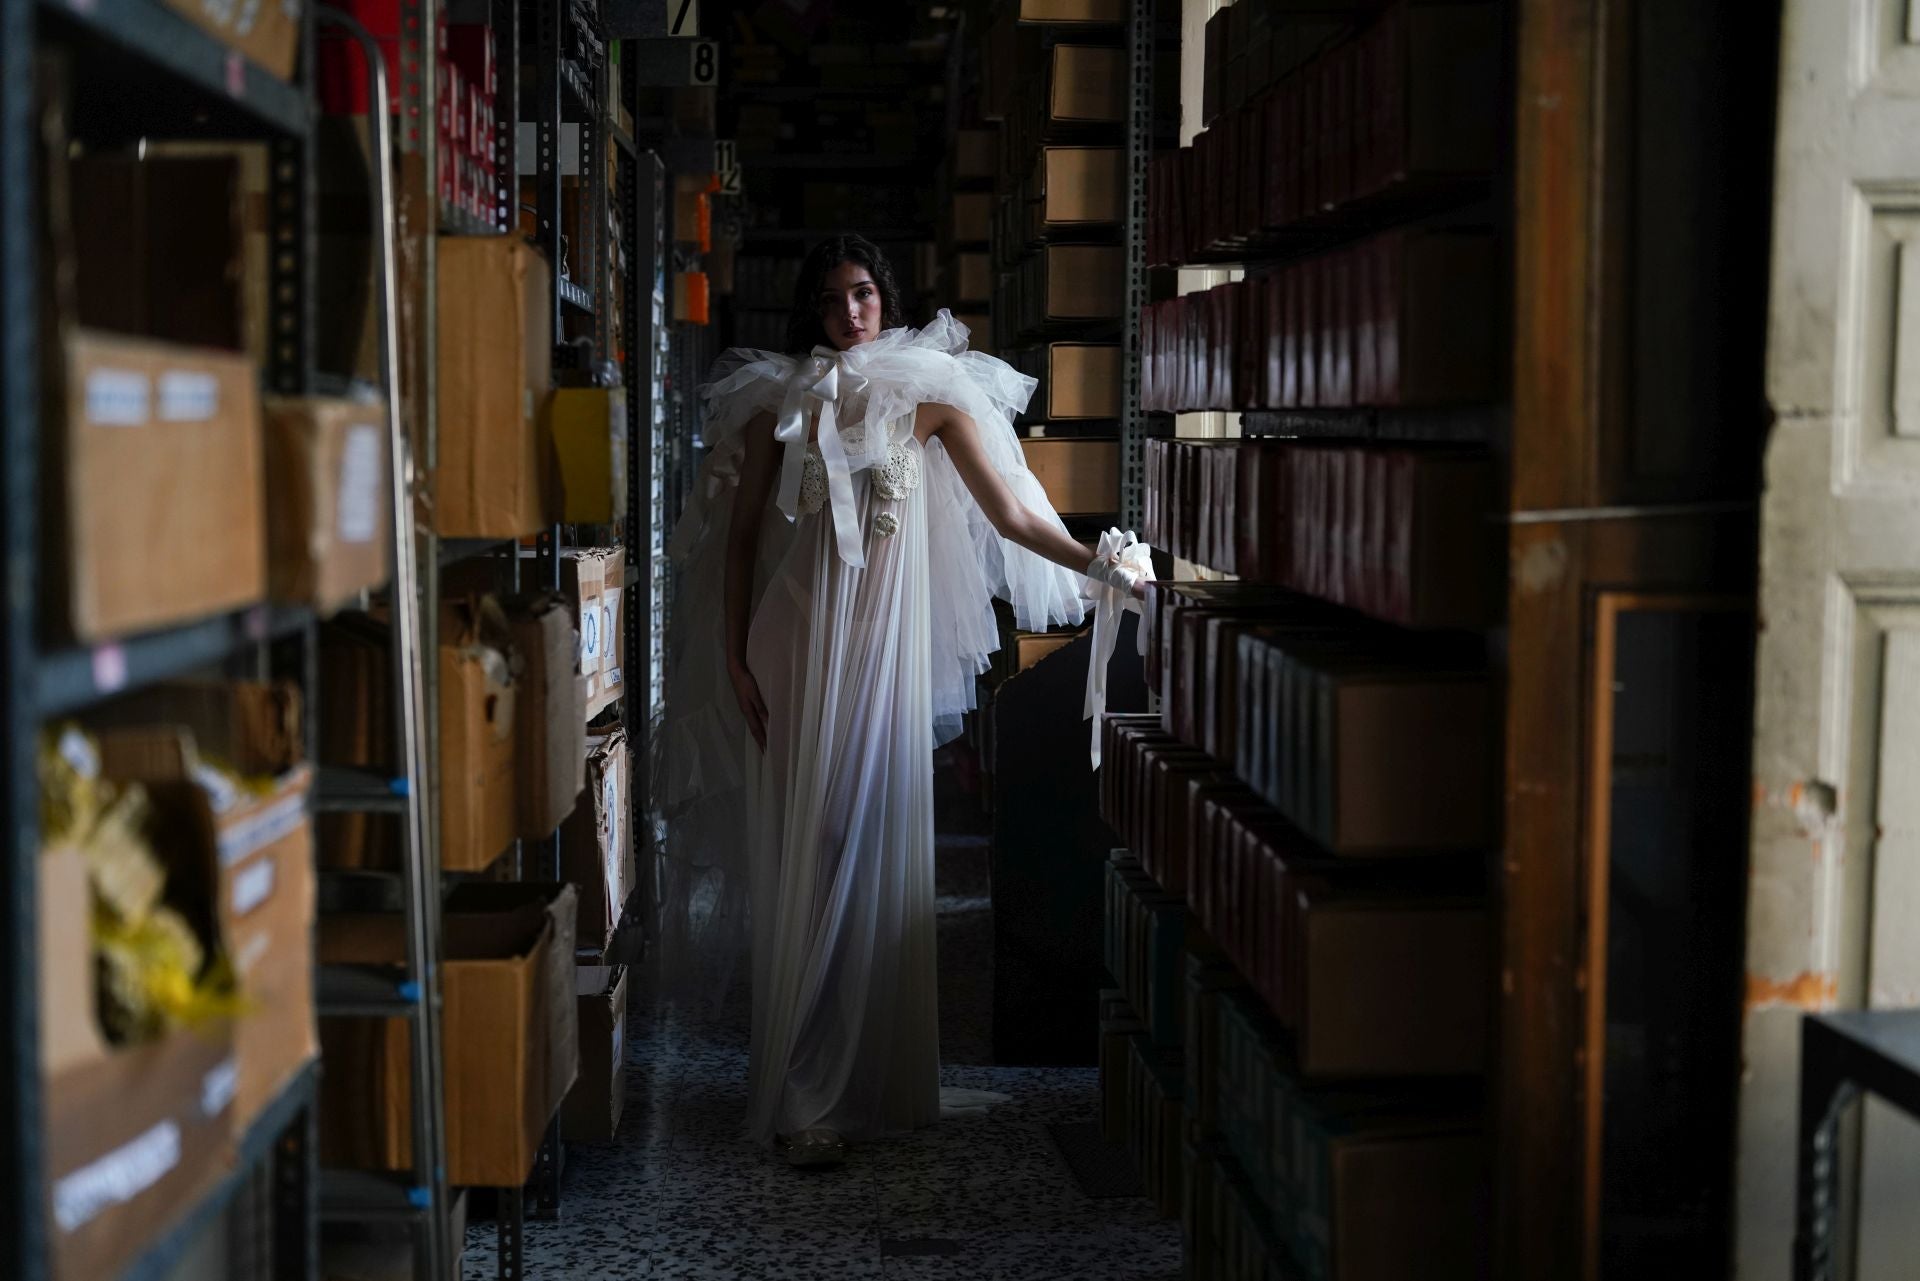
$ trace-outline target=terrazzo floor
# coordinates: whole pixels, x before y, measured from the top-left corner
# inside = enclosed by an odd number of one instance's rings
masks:
[[[629,1012],[629,1099],[615,1145],[568,1147],[560,1222],[527,1224],[524,1272],[529,1281],[631,1281],[641,1278],[705,1278],[924,1281],[1175,1281],[1181,1274],[1179,1225],[1160,1219],[1146,1199],[1090,1199],[1080,1191],[1044,1127],[1053,1122],[1094,1120],[1099,1100],[1096,1070],[990,1065],[991,929],[983,823],[942,765],[938,862],[943,1084],[996,1090],[1012,1097],[982,1117],[951,1120],[912,1135],[856,1147],[843,1169],[824,1172],[795,1172],[735,1136],[745,1111],[748,994],[737,987],[711,1018],[662,1020],[637,1000]],[[468,1230],[465,1281],[496,1277],[495,1225],[477,1222]]]

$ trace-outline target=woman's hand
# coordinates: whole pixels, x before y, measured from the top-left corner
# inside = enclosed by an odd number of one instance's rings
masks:
[[[1143,600],[1146,598],[1148,581],[1146,578],[1136,578],[1131,585],[1130,592],[1135,599]]]
[[[768,718],[768,713],[757,682],[744,663],[728,662],[729,674],[741,711],[756,742],[764,753],[767,745],[766,729]]]

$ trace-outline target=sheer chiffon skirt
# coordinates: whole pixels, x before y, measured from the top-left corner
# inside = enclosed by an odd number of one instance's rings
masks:
[[[896,501],[880,497],[863,471],[854,485],[868,564],[859,570],[839,560],[828,511],[799,518],[788,551],[767,582],[749,633],[748,660],[769,710],[768,750],[746,752],[746,838],[753,910],[753,1000],[749,1130],[756,1140],[823,1126],[856,1140],[926,1125],[939,1118],[929,593],[925,486]],[[882,537],[873,526],[882,511],[897,521],[897,532]]]

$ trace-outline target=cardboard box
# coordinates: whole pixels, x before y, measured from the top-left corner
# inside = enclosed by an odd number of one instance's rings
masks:
[[[575,613],[579,646],[577,667],[580,674],[588,679],[589,702],[599,686],[590,679],[600,673],[605,662],[607,638],[602,608],[609,549],[595,548],[568,548],[563,551],[561,570],[562,589]]]
[[[1079,631],[1035,633],[1022,632],[1015,637],[1014,670],[1018,672],[1027,670],[1048,656],[1070,643],[1078,637]]]
[[[249,1008],[232,1028],[238,1066],[233,1123],[238,1135],[317,1052],[310,943],[316,900],[313,830],[308,808],[312,769],[305,762],[298,687],[278,683],[197,681],[156,686],[103,710],[94,718],[117,726],[102,731],[101,754],[109,777],[137,779],[164,796],[171,830],[192,832],[192,841],[219,854],[213,875],[220,932]],[[208,755],[248,779],[248,788],[203,787],[198,761]]]
[[[528,883],[471,883],[450,894],[443,919],[442,1038],[448,1181],[462,1186],[509,1187],[525,1183],[548,1126],[573,1083],[578,1071],[578,1015],[574,989],[575,893],[571,887]],[[322,1083],[322,1164],[397,1171],[411,1167],[410,1034],[405,1020],[327,1019],[321,1031],[328,1072]],[[390,965],[404,956],[404,920],[397,914],[323,917],[318,937],[322,963]]]
[[[954,288],[955,302],[985,302],[991,298],[993,278],[990,255],[984,252],[962,252],[953,256],[955,280]]]
[[[1063,123],[1120,123],[1126,119],[1126,91],[1128,75],[1125,49],[1061,44],[1053,47],[1048,110],[1051,120]]]
[[[1116,418],[1120,415],[1121,388],[1121,348],[1116,344],[1088,344],[1054,343],[1048,349],[1047,376],[1047,417],[1057,419],[1093,419]]]
[[[950,242],[956,245],[983,244],[989,240],[992,226],[995,198],[991,192],[956,193],[952,198]]]
[[[392,530],[387,414],[385,402],[319,398],[298,399],[272,398],[267,403],[266,447],[267,489],[274,496],[269,512],[269,583],[275,600],[312,605],[324,614],[340,608],[362,592],[384,585],[390,573]]]
[[[60,373],[66,386],[49,388],[52,523],[68,559],[47,565],[49,589],[78,640],[100,640],[253,604],[266,594],[267,569],[258,375],[250,361],[238,355],[75,330],[65,335]]]
[[[572,1142],[609,1143],[615,1139],[624,1108],[626,1089],[624,1054],[629,973],[625,967],[581,966],[575,969],[580,1056],[579,1073],[560,1114],[563,1139]]]
[[[963,129],[956,132],[950,152],[952,175],[956,180],[979,179],[991,179],[996,176],[997,164],[998,136],[996,131],[991,129]]]
[[[1116,147],[1045,147],[1035,168],[1033,188],[1039,207],[1037,213],[1044,227],[1118,223],[1124,217],[1125,201],[1124,149]]]
[[[1114,24],[1126,21],[1128,12],[1126,0],[1019,0],[1015,12],[1020,22],[1083,23]]]
[[[624,693],[625,631],[622,607],[625,596],[626,565],[624,548],[614,547],[604,552],[599,612],[601,671],[586,682],[588,698],[586,716],[590,722],[621,699]]]
[[[302,18],[302,0],[278,0],[274,3],[249,6],[215,3],[210,0],[167,0],[167,5],[210,34],[240,52],[280,79],[291,81],[295,75]]]
[[[1117,246],[1048,245],[1044,252],[1044,320],[1088,320],[1121,318],[1124,309],[1125,289],[1124,251]]]
[[[439,653],[441,765],[440,797],[441,865],[447,871],[481,871],[489,867],[517,835],[516,739],[515,726],[518,690],[510,672],[508,624],[496,601],[488,597],[443,602]]]
[[[546,483],[550,468],[540,424],[550,391],[552,346],[551,279],[546,261],[518,236],[442,237],[438,243],[439,466],[435,478],[435,527],[442,536],[508,538],[535,532],[551,522]]]
[[[577,671],[578,636],[571,607],[559,596],[544,596],[522,603],[512,614],[513,651],[519,668],[515,713],[517,806],[517,833],[523,839],[548,839],[574,809],[586,780],[579,730],[585,719],[586,688]]]
[[[1119,447],[1117,441],[1094,439],[1023,439],[1021,443],[1028,467],[1040,481],[1056,511],[1065,514],[1105,514],[1119,511]]]
[[[552,393],[550,419],[561,484],[561,519],[563,523],[614,524],[625,521],[627,509],[628,411],[624,388],[560,388]]]
[[[992,316],[985,312],[959,312],[954,315],[955,320],[965,326],[969,332],[968,343],[969,350],[994,354]]]
[[[604,949],[611,941],[626,900],[637,880],[629,807],[631,759],[625,732],[617,727],[609,733],[586,738],[587,801],[578,805],[567,819],[560,834],[562,868],[567,881],[579,888],[579,937],[582,946]]]

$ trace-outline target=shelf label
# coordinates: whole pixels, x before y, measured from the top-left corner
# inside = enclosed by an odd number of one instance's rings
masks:
[[[85,395],[87,421],[92,425],[133,427],[144,426],[149,421],[151,390],[148,375],[135,371],[101,367],[89,373],[86,380]]]
[[[377,428],[364,424],[350,427],[344,446],[339,484],[337,523],[340,538],[343,542],[359,544],[372,541],[376,533],[379,507],[381,433]]]
[[[668,19],[666,33],[669,37],[697,37],[700,31],[700,0],[667,0],[668,10]]]
[[[53,1189],[54,1219],[61,1231],[71,1233],[114,1206],[129,1202],[156,1184],[180,1163],[182,1152],[181,1132],[177,1123],[169,1119],[158,1124],[130,1142],[57,1181]]]
[[[213,374],[195,371],[170,370],[161,374],[159,381],[159,419],[171,423],[198,423],[212,420],[218,414],[220,399],[218,378]]]
[[[97,693],[110,694],[125,688],[128,678],[128,667],[125,649],[121,644],[109,644],[94,648],[91,657],[93,680]]]
[[[737,141],[729,139],[715,141],[715,169],[720,182],[719,194],[733,196],[742,195],[742,180]]]
[[[226,91],[235,98],[244,98],[246,89],[245,64],[243,56],[237,51],[229,50],[225,58],[225,81]]]

